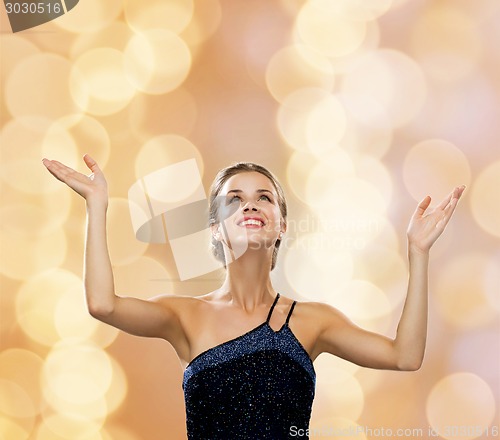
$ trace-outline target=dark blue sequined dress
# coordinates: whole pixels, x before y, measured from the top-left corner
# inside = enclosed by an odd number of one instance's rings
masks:
[[[188,439],[193,440],[234,440],[238,439],[255,440],[307,439],[306,431],[309,423],[315,390],[315,372],[311,359],[288,325],[296,302],[291,305],[286,321],[278,331],[274,331],[269,324],[273,310],[280,296],[278,292],[265,322],[241,336],[211,348],[200,354],[191,361],[184,372],[183,386],[186,406]],[[304,432],[303,436],[296,435]]]

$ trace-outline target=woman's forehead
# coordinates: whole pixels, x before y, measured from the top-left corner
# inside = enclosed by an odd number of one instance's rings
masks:
[[[276,191],[272,182],[268,177],[258,172],[251,171],[249,172],[244,172],[231,176],[222,187],[221,194],[226,194],[230,191],[235,190],[240,190],[249,193],[253,193],[261,189],[269,191],[276,195]]]

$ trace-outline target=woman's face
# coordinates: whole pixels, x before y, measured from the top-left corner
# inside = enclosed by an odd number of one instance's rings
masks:
[[[242,255],[246,249],[273,249],[281,231],[285,230],[285,226],[281,216],[277,194],[273,184],[267,177],[258,172],[243,172],[229,178],[224,185],[219,195],[219,224],[215,226],[220,234],[220,238],[235,254],[234,259]]]

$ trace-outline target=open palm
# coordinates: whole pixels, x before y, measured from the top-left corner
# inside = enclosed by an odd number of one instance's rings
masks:
[[[420,202],[410,221],[407,233],[410,248],[423,252],[428,252],[431,247],[441,234],[442,234],[455,210],[459,199],[465,189],[465,184],[459,187],[455,187],[451,193],[437,206],[429,212],[425,212],[429,206],[431,201],[431,197],[427,196]]]
[[[108,197],[107,190],[107,183],[104,175],[95,161],[87,153],[83,158],[92,173],[88,175],[83,174],[55,160],[43,159],[43,163],[51,174],[59,180],[63,182],[88,201],[96,199],[106,202]]]

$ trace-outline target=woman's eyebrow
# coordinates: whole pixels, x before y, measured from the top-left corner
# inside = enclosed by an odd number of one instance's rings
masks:
[[[259,189],[255,191],[258,193],[262,193],[267,192],[271,194],[273,194],[272,191],[265,189]],[[239,193],[243,192],[242,190],[238,189],[228,190],[227,194],[234,193]]]

